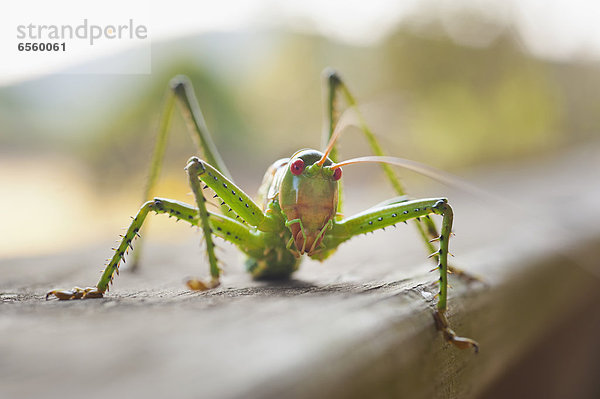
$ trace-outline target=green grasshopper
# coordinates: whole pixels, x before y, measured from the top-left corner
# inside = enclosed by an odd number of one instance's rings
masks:
[[[199,227],[204,235],[211,279],[207,282],[191,278],[186,284],[193,290],[206,290],[219,286],[220,269],[215,254],[214,235],[235,245],[248,256],[246,263],[247,269],[255,279],[287,278],[298,269],[303,255],[322,261],[331,255],[339,245],[354,236],[415,219],[418,230],[437,261],[440,274],[437,308],[434,314],[437,327],[448,341],[462,349],[471,347],[478,352],[478,344],[472,339],[457,336],[450,327],[446,317],[448,278],[448,249],[453,219],[453,211],[446,198],[407,200],[404,189],[390,165],[401,166],[436,178],[436,172],[431,168],[412,161],[384,156],[380,145],[360,114],[354,97],[335,71],[327,68],[322,75],[326,86],[324,145],[324,152],[308,149],[298,151],[289,158],[278,160],[267,170],[259,193],[260,201],[256,202],[234,183],[210,136],[189,79],[181,76],[172,79],[161,123],[144,196],[145,202],[135,217],[95,287],[48,291],[46,299],[53,295],[61,300],[99,298],[107,292],[115,274],[141,228],[149,212],[164,213]],[[196,202],[195,206],[164,198],[153,198],[153,193],[164,155],[172,112],[178,100],[195,142],[204,155],[204,160],[194,156],[190,158],[185,168]],[[345,219],[340,213],[342,198],[339,182],[342,174],[341,166],[372,161],[380,164],[399,197]],[[357,124],[366,137],[374,155],[337,162],[336,142],[343,128],[342,117],[337,106],[340,94],[357,118]],[[222,215],[209,210],[202,189],[212,189],[221,202]],[[441,234],[430,218],[431,214],[442,215]],[[138,265],[139,247],[134,256],[133,264]],[[440,241],[437,251],[433,246],[434,241]]]

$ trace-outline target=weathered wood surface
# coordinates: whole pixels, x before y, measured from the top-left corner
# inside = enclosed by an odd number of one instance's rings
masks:
[[[600,213],[598,209],[600,158],[597,146],[571,152],[563,158],[486,172],[472,178],[483,188],[509,199],[517,206],[443,189],[455,206],[457,236],[451,244],[454,264],[484,280],[473,284],[452,276],[449,319],[457,332],[477,339],[481,345],[480,355],[450,347],[435,330],[431,313],[435,289],[423,249],[410,226],[354,239],[325,264],[306,262],[293,281],[273,284],[254,282],[245,274],[235,251],[226,251],[227,272],[222,287],[206,293],[188,292],[182,284],[184,277],[206,271],[196,237],[174,248],[147,244],[143,269],[140,274],[121,273],[107,299],[65,302],[43,300],[44,293],[51,288],[95,284],[100,263],[107,255],[106,246],[42,258],[0,260],[0,397],[93,398],[110,397],[251,398],[363,397],[466,398],[485,394],[496,381],[575,311],[588,308],[598,322],[596,302],[600,299],[599,281]],[[584,365],[600,354],[599,343],[573,343],[573,348],[586,347],[577,361]]]

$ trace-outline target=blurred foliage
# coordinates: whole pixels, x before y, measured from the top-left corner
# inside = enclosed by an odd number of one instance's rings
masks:
[[[444,169],[510,160],[537,154],[548,154],[573,144],[596,138],[600,127],[600,76],[597,63],[586,61],[555,63],[534,58],[525,52],[509,29],[503,29],[487,46],[471,47],[458,44],[443,32],[438,22],[434,20],[416,30],[405,25],[374,47],[358,47],[334,42],[316,35],[285,32],[220,33],[153,45],[153,75],[134,78],[115,77],[113,81],[106,77],[99,83],[91,76],[73,79],[63,75],[60,85],[47,85],[54,77],[0,90],[1,144],[4,148],[24,152],[28,149],[58,151],[84,160],[97,183],[139,179],[146,173],[168,82],[176,74],[187,74],[194,83],[198,99],[217,144],[234,175],[259,181],[261,172],[273,161],[303,147],[319,147],[323,104],[320,71],[327,65],[339,70],[361,104],[366,117],[391,154],[420,160]],[[170,169],[181,171],[185,161],[195,150],[177,111],[168,153]],[[365,143],[356,133],[348,133],[341,143],[343,156],[365,154]]]
[[[187,75],[195,86],[201,109],[206,116],[209,126],[220,133],[214,137],[219,147],[226,147],[239,140],[238,132],[242,131],[242,124],[237,115],[231,94],[222,84],[200,65],[188,60],[181,59],[153,74],[152,82],[135,95],[135,100],[125,104],[113,119],[99,133],[83,144],[80,154],[86,159],[99,182],[106,183],[119,179],[125,173],[129,173],[131,178],[144,178],[147,171],[163,109],[163,104],[170,79],[179,74]],[[188,157],[194,154],[194,145],[176,108],[174,113],[175,117],[170,130],[169,150],[165,164],[168,169],[182,170]]]
[[[398,33],[386,41],[385,50],[391,85],[402,88],[410,93],[411,110],[408,117],[411,135],[418,151],[430,153],[426,157],[440,160],[443,165],[461,164],[466,165],[497,160],[504,160],[523,155],[550,150],[560,143],[560,134],[568,129],[564,122],[564,98],[558,83],[552,77],[552,65],[527,56],[518,49],[511,37],[504,36],[486,48],[470,48],[457,45],[448,38],[427,39],[403,33]]]
[[[498,24],[494,17],[458,14],[451,23],[428,12],[421,18],[410,19],[386,38],[373,46],[353,46],[312,34],[276,30],[211,33],[152,45],[152,75],[78,75],[67,72],[0,88],[0,186],[6,188],[2,206],[16,210],[3,217],[4,237],[0,254],[17,254],[71,247],[112,234],[139,204],[170,79],[179,73],[190,76],[199,102],[212,136],[235,179],[250,194],[254,194],[268,165],[302,148],[320,148],[323,113],[321,71],[329,65],[339,71],[359,102],[360,109],[388,154],[413,159],[448,171],[480,165],[547,156],[598,139],[600,128],[600,63],[582,58],[559,62],[537,59],[527,52],[509,26]],[[175,109],[163,172],[156,193],[161,196],[190,200],[183,166],[196,151],[179,112]],[[357,129],[348,129],[339,142],[342,159],[368,154],[368,145]],[[359,183],[383,178],[376,166],[368,165],[345,172],[347,194]],[[171,241],[180,238],[176,224],[156,221],[157,231]],[[417,176],[401,174],[415,194]],[[17,210],[42,206],[46,211],[31,213]],[[103,62],[124,62],[119,54]],[[389,194],[378,190],[379,200]]]

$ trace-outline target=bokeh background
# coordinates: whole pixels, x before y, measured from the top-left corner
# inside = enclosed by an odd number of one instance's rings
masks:
[[[272,2],[256,1],[237,10],[236,2],[221,7],[173,3],[171,34],[152,36],[152,75],[78,75],[76,65],[59,73],[24,81],[4,80],[0,93],[0,257],[32,256],[88,245],[115,235],[115,226],[122,226],[138,208],[168,81],[176,74],[187,74],[194,83],[199,101],[216,142],[238,183],[254,194],[269,163],[298,149],[321,146],[322,92],[320,73],[326,65],[338,69],[361,104],[363,112],[389,154],[413,159],[464,176],[471,170],[522,160],[552,157],[573,147],[597,143],[600,124],[600,36],[592,23],[599,9],[591,2],[527,2],[462,1],[458,2],[410,2],[402,5],[380,0],[369,6],[343,2],[278,5]],[[190,200],[183,167],[194,149],[181,117],[176,113],[163,177],[157,192],[164,196]],[[341,142],[343,158],[366,154],[366,143],[356,131],[349,131]],[[167,240],[178,240],[180,230],[158,220],[154,232]],[[92,62],[119,63],[136,56],[136,48]],[[354,169],[349,185],[361,186],[374,169]],[[176,30],[178,14],[184,22],[199,17],[197,29]],[[382,200],[392,193],[382,192]]]
[[[189,75],[212,136],[237,183],[253,196],[269,164],[304,147],[320,148],[324,104],[321,71],[330,65],[339,71],[357,99],[364,116],[388,154],[420,161],[473,182],[488,182],[497,204],[514,196],[507,187],[519,187],[520,209],[489,220],[503,221],[503,228],[488,224],[486,216],[499,210],[465,194],[456,202],[457,260],[478,250],[480,245],[527,238],[527,232],[510,230],[513,216],[553,227],[532,235],[573,242],[566,234],[595,221],[585,216],[598,210],[593,196],[586,197],[578,210],[571,200],[599,182],[564,171],[586,164],[586,155],[600,154],[600,2],[577,0],[334,1],[277,2],[273,0],[229,0],[220,2],[174,0],[151,4],[152,73],[148,75],[81,75],[87,66],[76,60],[68,68],[49,74],[41,64],[37,78],[16,80],[0,75],[0,267],[0,277],[10,291],[1,299],[17,303],[12,315],[27,314],[22,325],[9,317],[4,321],[7,355],[2,375],[21,392],[27,385],[51,395],[57,384],[86,384],[93,369],[101,386],[114,375],[129,383],[132,371],[145,374],[143,353],[169,353],[147,377],[153,379],[172,364],[171,349],[141,340],[135,316],[147,335],[169,346],[172,340],[186,346],[172,357],[197,356],[198,331],[216,331],[194,312],[195,320],[204,330],[183,324],[160,323],[168,340],[151,333],[150,313],[131,312],[116,329],[97,330],[96,307],[70,313],[41,300],[43,291],[83,270],[95,272],[102,264],[100,253],[110,256],[110,245],[139,207],[169,80],[177,74]],[[586,390],[596,397],[598,311],[591,304],[551,332],[585,332],[586,339],[553,335],[532,344],[536,352],[503,370],[511,374],[483,397],[505,397],[505,392],[530,392],[534,398],[542,385],[558,398]],[[146,231],[148,254],[165,253],[155,264],[166,264],[177,253],[177,271],[155,267],[134,283],[149,289],[140,297],[128,297],[136,303],[156,296],[143,278],[171,276],[179,288],[184,266],[197,273],[200,235],[164,217],[152,218]],[[157,195],[192,202],[183,168],[195,149],[177,110]],[[348,215],[395,195],[376,166],[352,166],[344,169]],[[371,244],[357,239],[324,281],[334,282],[346,259],[351,266],[376,280],[389,264],[362,266],[371,260]],[[80,356],[92,347],[95,360],[98,335],[128,347],[121,355],[127,362],[81,365]],[[419,175],[398,171],[413,195],[449,196],[444,187]],[[342,159],[369,154],[367,143],[356,129],[349,128],[340,141]],[[127,64],[141,55],[139,49],[132,48],[87,62],[104,65]],[[396,263],[398,236],[389,235],[387,247],[380,237],[377,257]],[[400,253],[407,263],[426,258],[421,245],[415,236]],[[555,286],[536,285],[547,296],[533,302],[546,312]],[[56,359],[73,359],[80,374],[54,364]],[[52,323],[62,324],[41,340],[37,334]],[[185,361],[170,371],[184,376],[191,368]],[[471,219],[479,230],[460,231],[464,219]],[[233,261],[230,276],[243,273],[242,262]],[[172,331],[189,333],[191,348]],[[547,174],[556,173],[556,186],[548,187]],[[181,242],[191,243],[195,251],[177,249]],[[309,261],[299,273],[318,271]],[[540,199],[536,190],[541,187],[552,197]],[[252,335],[232,324],[243,340]],[[189,254],[194,260],[180,268],[180,260]],[[561,271],[565,279],[583,270]],[[183,296],[167,290],[162,299]],[[557,220],[572,230],[561,230],[553,225]],[[188,315],[172,311],[163,307],[163,314]],[[214,372],[211,357],[203,358]],[[45,378],[53,389],[44,389]],[[237,284],[247,288],[249,279]]]

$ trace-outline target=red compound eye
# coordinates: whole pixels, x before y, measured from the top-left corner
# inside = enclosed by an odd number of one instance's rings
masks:
[[[336,168],[334,171],[333,176],[333,180],[336,181],[340,179],[342,175],[342,171],[341,168]]]
[[[301,159],[297,159],[290,164],[290,171],[295,175],[300,175],[303,171],[305,167],[305,162]]]

